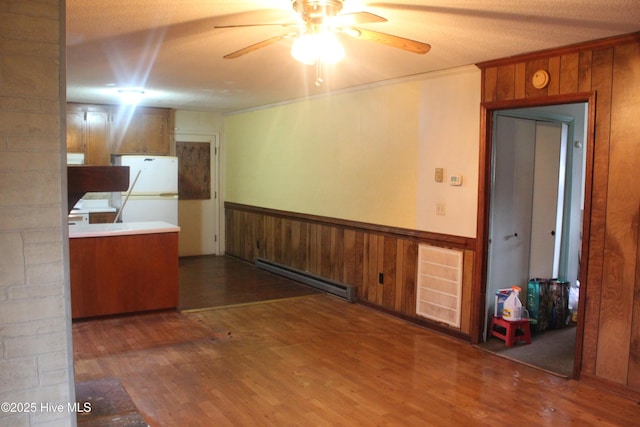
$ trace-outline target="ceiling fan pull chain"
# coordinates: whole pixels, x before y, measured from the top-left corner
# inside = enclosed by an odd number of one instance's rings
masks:
[[[316,79],[314,83],[315,86],[318,87],[322,84],[323,80],[322,75],[322,62],[320,58],[318,58],[316,62]]]

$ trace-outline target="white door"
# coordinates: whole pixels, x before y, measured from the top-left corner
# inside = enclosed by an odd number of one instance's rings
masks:
[[[568,128],[566,124],[555,122],[536,122],[535,171],[534,175],[531,244],[531,250],[529,272],[529,277],[550,278],[557,278],[558,274],[562,233],[562,224],[566,155],[566,142]]]
[[[530,120],[509,118],[498,115],[496,119],[493,147],[494,159],[490,229],[489,258],[487,280],[487,308],[492,314],[497,289],[508,288],[514,285],[522,286],[528,280],[531,222],[533,176],[534,172],[535,122]]]
[[[181,229],[179,236],[179,256],[216,255],[221,253],[219,236],[220,230],[218,169],[219,161],[217,135],[179,134],[175,136],[177,145],[184,143],[208,144],[210,188],[210,199],[179,200],[179,225]]]
[[[526,284],[531,277],[553,277],[553,272],[557,270],[561,234],[562,200],[564,177],[564,165],[560,167],[565,157],[561,142],[563,134],[566,141],[566,125],[543,122],[527,119],[496,115],[493,144],[492,198],[491,203],[486,298],[487,320],[494,310],[495,293],[498,289],[509,288],[514,285],[526,289]]]

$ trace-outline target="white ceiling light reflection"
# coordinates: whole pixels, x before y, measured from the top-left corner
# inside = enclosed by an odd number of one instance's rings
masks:
[[[143,97],[145,92],[140,89],[118,89],[118,95],[120,99],[121,104],[135,106],[140,102]]]

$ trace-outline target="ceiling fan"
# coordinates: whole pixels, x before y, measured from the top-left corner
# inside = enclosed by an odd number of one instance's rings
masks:
[[[285,39],[295,39],[291,53],[297,60],[310,65],[325,62],[332,62],[340,58],[342,47],[334,36],[340,34],[362,40],[366,40],[382,44],[418,54],[425,54],[432,48],[429,44],[405,38],[357,27],[356,25],[382,22],[386,22],[386,18],[367,12],[341,13],[345,0],[292,0],[292,8],[299,16],[299,22],[281,23],[244,24],[234,25],[216,26],[216,28],[230,28],[260,26],[271,26],[296,27],[290,31],[267,39],[225,55],[224,59],[234,59]]]

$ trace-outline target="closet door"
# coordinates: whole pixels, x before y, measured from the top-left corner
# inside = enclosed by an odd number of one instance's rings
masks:
[[[514,285],[524,286],[528,281],[529,269],[534,162],[535,134],[535,121],[506,117],[498,115],[496,121],[496,132],[494,140],[494,161],[489,254],[489,267],[487,289],[488,306],[493,304],[494,295],[496,290],[510,287]]]
[[[549,278],[556,278],[558,273],[560,250],[560,244],[562,236],[562,223],[565,171],[564,167],[566,155],[562,142],[564,133],[566,140],[566,125],[555,122],[544,122],[536,121],[535,142],[534,173],[533,183],[530,256],[529,271],[530,277]]]

